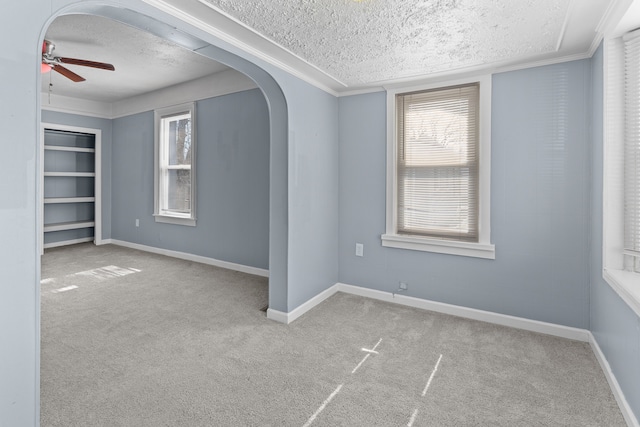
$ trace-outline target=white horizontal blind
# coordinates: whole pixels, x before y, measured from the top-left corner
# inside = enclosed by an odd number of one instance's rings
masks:
[[[624,46],[624,79],[625,107],[624,128],[625,154],[625,204],[624,208],[625,226],[624,240],[625,253],[632,261],[626,263],[627,268],[633,271],[640,271],[640,30],[636,30],[623,36]]]
[[[479,168],[479,83],[396,95],[397,142],[397,233],[471,242],[478,242]]]

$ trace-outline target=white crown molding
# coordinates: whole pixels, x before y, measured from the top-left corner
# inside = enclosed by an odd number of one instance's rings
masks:
[[[533,58],[525,57],[461,68],[425,75],[417,75],[404,78],[369,83],[361,86],[349,87],[312,64],[205,1],[201,0],[142,0],[147,4],[217,38],[314,86],[336,97],[357,95],[378,92],[390,87],[433,83],[453,78],[479,74],[507,72],[589,58],[591,57],[604,37],[611,32],[634,0],[617,0],[607,3],[608,7],[599,22],[590,44],[586,51],[560,56],[560,48],[566,44],[570,46],[575,42],[576,37],[568,37],[577,21],[588,18],[574,0],[569,5],[557,43],[555,52]],[[120,117],[155,108],[153,101],[145,106],[143,101],[137,97],[109,104],[52,95],[52,103],[45,102],[46,98],[43,93],[42,103],[43,109],[106,118]],[[177,98],[167,102],[178,103],[185,101]],[[220,92],[208,96],[218,96],[226,93]],[[141,97],[153,98],[153,95],[146,94]],[[156,95],[156,103],[161,98]],[[172,92],[171,88],[167,88],[168,93]],[[230,90],[227,94],[239,90]]]
[[[571,0],[567,9],[561,30],[556,44],[555,51],[558,52],[562,45],[564,38],[575,4],[576,0]]]
[[[304,64],[312,68],[317,72],[341,86],[346,88],[348,85],[301,57],[285,47],[255,30],[251,27],[247,25],[205,0],[197,0],[198,2],[207,7],[212,9],[219,14],[234,22],[248,31],[267,41],[275,47],[285,52]]]
[[[326,92],[338,97],[356,95],[380,91],[382,87],[399,85],[430,83],[470,74],[501,72],[518,70],[582,59],[590,58],[598,47],[602,38],[602,32],[596,32],[588,48],[580,52],[575,50],[576,34],[575,28],[583,18],[593,19],[593,14],[589,15],[572,0],[567,10],[561,31],[558,38],[555,52],[534,58],[522,58],[451,70],[444,72],[427,75],[418,75],[405,78],[371,83],[356,87],[350,87],[277,43],[259,33],[215,6],[203,0],[192,1],[184,0],[142,0],[154,7],[218,38]],[[619,19],[619,10],[625,11],[632,0],[616,0],[612,3],[608,3],[607,11],[599,23],[598,28],[608,25],[607,22]],[[573,53],[561,55],[561,46],[569,45],[568,50]]]
[[[108,103],[61,96],[52,94],[42,93],[42,109],[45,110],[108,119],[113,119],[178,104],[206,99],[257,88],[255,82],[243,74],[233,70],[225,70],[225,71],[180,84],[112,103]]]
[[[206,6],[198,1],[194,2],[189,0],[175,0],[171,3],[179,4],[180,8],[161,0],[142,0],[159,10],[211,35],[312,85],[330,94],[337,96],[339,91],[347,86],[345,84],[267,38],[226,14],[224,14],[213,7]],[[210,24],[195,16],[207,16],[215,25]]]
[[[459,78],[464,78],[487,74],[494,74],[506,72],[515,71],[591,58],[594,52],[557,57],[551,57],[534,60],[524,61],[507,61],[500,63],[489,64],[432,74],[428,76],[404,78],[380,82],[376,82],[374,86],[342,91],[337,95],[340,97],[358,95],[414,86],[427,85]],[[599,40],[595,47],[599,47]]]
[[[83,99],[70,97],[43,92],[41,95],[41,109],[46,110],[92,117],[103,118],[108,119],[112,118],[112,104],[103,102]]]
[[[568,62],[590,58],[592,55],[588,53],[581,53],[567,56],[548,56],[536,59],[530,59],[526,61],[505,61],[497,63],[487,64],[432,74],[428,76],[399,79],[381,82],[377,82],[375,89],[381,87],[385,90],[390,90],[412,86],[417,86],[428,85],[455,79],[461,79],[473,77],[480,75],[501,73],[506,72],[515,71]],[[350,94],[359,94],[346,92],[340,96]],[[359,90],[363,93],[367,93],[364,88]],[[373,89],[371,92],[378,91]]]
[[[380,92],[384,92],[386,89],[382,86],[371,86],[373,87],[358,88],[342,91],[337,94],[337,97],[342,97],[366,94]]]
[[[598,35],[602,38],[602,36],[607,37],[611,36],[617,25],[631,5],[634,0],[615,0],[610,3],[609,6],[603,15],[595,30]]]
[[[604,13],[595,30],[595,35],[588,51],[588,57],[592,56],[600,45],[603,39],[605,38],[614,36],[614,32],[621,19],[634,1],[635,0],[616,0],[611,2]]]
[[[183,103],[201,100],[257,88],[255,82],[245,75],[237,71],[230,69],[177,85],[140,95],[113,103],[112,118],[117,118]]]

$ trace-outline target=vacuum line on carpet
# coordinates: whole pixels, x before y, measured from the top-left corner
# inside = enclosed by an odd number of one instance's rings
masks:
[[[381,337],[372,349],[369,349],[363,348],[360,350],[367,352],[367,353],[357,366],[353,369],[351,373],[354,374],[359,368],[367,359],[370,355],[371,354],[379,354],[376,350],[376,349],[383,339]]]
[[[431,374],[421,395],[424,396],[425,396],[428,389],[437,370],[440,362],[442,358],[442,354],[441,353],[434,368]]]
[[[416,417],[418,413],[418,409],[416,408],[411,416],[411,417],[407,425],[407,427],[412,427],[412,426],[415,421]]]
[[[75,285],[71,285],[69,286],[53,290],[52,292],[55,293],[59,293],[68,291],[79,288]]]
[[[367,359],[370,355],[370,353],[369,353],[364,356],[364,357],[352,371],[351,373],[354,374],[359,368]]]
[[[340,384],[330,395],[322,404],[303,426],[303,427],[307,427],[311,425],[316,418],[325,408],[330,402],[340,391],[344,384]]]
[[[373,348],[372,351],[375,351],[379,344],[381,343],[382,339],[381,337]]]

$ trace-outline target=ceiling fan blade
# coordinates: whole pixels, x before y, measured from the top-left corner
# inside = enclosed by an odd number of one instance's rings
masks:
[[[52,69],[66,77],[75,82],[81,82],[86,80],[82,77],[68,69],[58,64],[56,64]]]
[[[73,58],[59,57],[58,60],[62,63],[76,65],[89,67],[107,70],[115,71],[115,67],[111,64]]]

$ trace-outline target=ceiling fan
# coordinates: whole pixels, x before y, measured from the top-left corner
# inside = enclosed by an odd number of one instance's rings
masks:
[[[54,56],[53,52],[55,48],[54,44],[48,40],[44,40],[42,50],[42,57],[41,72],[45,73],[53,70],[75,82],[81,82],[86,80],[86,79],[63,66],[62,64],[67,64],[83,66],[106,70],[115,71],[115,67],[111,64],[86,60],[71,58]]]

